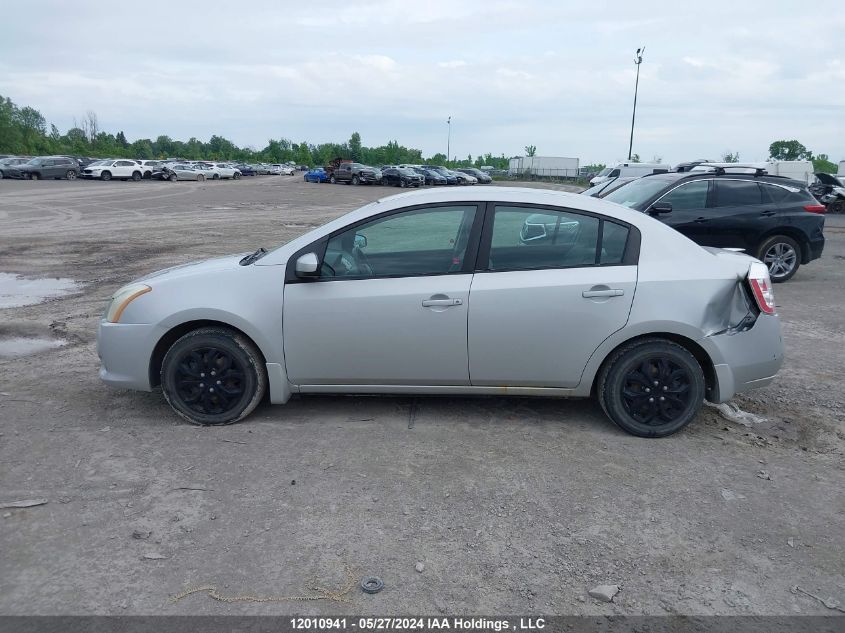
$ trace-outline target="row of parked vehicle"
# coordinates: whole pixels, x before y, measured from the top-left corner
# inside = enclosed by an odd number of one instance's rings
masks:
[[[479,169],[471,168],[462,168],[451,170],[443,166],[403,164],[397,165],[384,165],[378,168],[350,161],[337,159],[327,166],[311,169],[304,174],[304,181],[319,183],[328,182],[333,184],[340,183],[355,185],[372,184],[402,187],[420,187],[426,185],[459,185],[488,184],[492,182],[492,177]]]
[[[206,180],[239,179],[243,176],[272,175],[294,175],[295,167],[289,164],[254,164],[208,161],[189,161],[182,159],[150,160],[110,159],[95,159],[84,157],[57,156],[27,157],[8,156],[0,158],[0,179],[9,178],[39,180],[44,179],[62,179],[73,180],[77,178],[103,180],[132,180],[153,179],[174,181],[181,180]]]

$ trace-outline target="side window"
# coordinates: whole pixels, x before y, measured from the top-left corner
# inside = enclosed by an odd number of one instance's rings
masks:
[[[716,207],[736,206],[740,206],[761,204],[762,200],[760,189],[756,182],[736,180],[716,180]]]
[[[407,276],[442,274],[462,271],[471,229],[476,215],[476,205],[427,208],[397,213],[348,230],[331,238],[328,242],[321,270],[321,278]]]
[[[619,177],[620,175],[620,170],[618,169],[613,169],[608,175],[608,177],[612,178],[615,177]]]
[[[707,206],[707,198],[709,185],[709,181],[703,180],[685,183],[660,198],[659,202],[664,202],[671,203],[674,210],[680,210],[703,209]]]
[[[496,206],[494,217],[490,253],[487,270],[525,270],[545,268],[560,268],[578,266],[591,266],[596,264],[599,219],[569,211],[503,206]]]
[[[621,264],[623,260],[629,233],[629,229],[626,226],[609,221],[604,221],[602,228],[602,243],[599,264]]]
[[[783,187],[768,185],[761,185],[763,193],[763,203],[779,203],[785,200],[791,192]]]

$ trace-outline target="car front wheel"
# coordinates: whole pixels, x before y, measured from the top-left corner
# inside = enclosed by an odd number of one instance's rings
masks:
[[[105,171],[103,172],[102,172],[100,178],[104,181],[109,181],[112,179],[112,175],[109,171]]]
[[[704,372],[695,357],[682,346],[664,339],[647,338],[622,346],[605,363],[599,377],[597,396],[604,411],[616,424],[629,433],[642,437],[665,437],[678,431],[694,419],[703,404],[705,388]]]
[[[772,282],[776,283],[785,282],[794,276],[800,266],[800,248],[795,240],[786,236],[778,235],[769,238],[763,242],[758,250],[757,258],[767,265]]]
[[[161,370],[161,384],[165,399],[179,416],[193,424],[205,426],[231,424],[244,418],[252,412],[263,398],[267,387],[267,378],[263,360],[257,348],[243,335],[223,327],[207,327],[188,333],[175,342],[165,355]]]

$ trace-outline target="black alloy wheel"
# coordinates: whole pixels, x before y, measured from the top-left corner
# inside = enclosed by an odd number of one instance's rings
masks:
[[[607,360],[600,374],[597,390],[599,400],[605,412],[615,423],[628,432],[641,437],[663,437],[678,431],[692,421],[702,406],[705,390],[704,374],[696,358],[686,348],[667,340],[650,338],[636,341],[623,346]]]
[[[240,334],[224,328],[208,327],[191,332],[179,339],[168,351],[162,364],[161,375],[162,388],[165,398],[177,414],[194,424],[203,425],[217,425],[233,423],[247,416],[260,402],[266,390],[267,378],[262,357],[253,344]]]

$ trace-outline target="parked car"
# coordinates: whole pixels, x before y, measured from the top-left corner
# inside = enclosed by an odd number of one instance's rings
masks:
[[[422,167],[413,167],[412,170],[423,176],[425,185],[446,185],[447,181],[445,177],[436,171]]]
[[[175,182],[181,180],[205,181],[206,177],[205,172],[194,167],[193,165],[174,163],[166,166],[166,179]]]
[[[0,160],[0,179],[5,178],[19,179],[24,177],[19,167],[29,162],[30,158],[12,157],[5,157]]]
[[[382,184],[386,186],[411,187],[421,187],[424,183],[424,177],[411,169],[403,168],[390,168],[382,171]]]
[[[91,162],[82,172],[80,176],[86,179],[99,179],[105,181],[109,181],[113,179],[141,181],[144,169],[138,162],[133,160],[123,159],[116,160],[109,159]]]
[[[816,182],[809,187],[810,192],[823,204],[826,206],[827,213],[836,214],[840,214],[845,213],[845,178],[838,178],[830,174],[820,172],[815,174]]]
[[[294,175],[294,174],[296,170],[294,166],[290,165],[282,165],[281,168],[281,175],[285,175],[290,176]]]
[[[464,185],[477,184],[479,180],[473,175],[456,170],[449,170],[456,178],[458,184]]]
[[[378,184],[382,179],[383,175],[382,171],[374,167],[352,162],[343,162],[336,166],[330,173],[330,182],[333,184],[340,182],[347,184],[357,185],[362,184]]]
[[[115,291],[97,330],[100,376],[108,385],[149,391],[160,383],[164,397],[178,415],[196,425],[230,424],[246,417],[268,395],[272,403],[286,403],[293,393],[443,394],[596,397],[611,420],[631,434],[657,438],[676,432],[694,419],[705,399],[718,404],[740,392],[770,384],[783,362],[783,342],[767,268],[744,253],[702,248],[650,216],[592,197],[547,190],[493,187],[480,189],[430,189],[375,201],[273,250],[221,257],[150,274]],[[563,239],[525,244],[519,238],[524,219],[538,214],[549,217],[548,226],[578,226]]]
[[[605,196],[623,185],[636,179],[638,177],[616,177],[593,186],[581,192],[581,195],[586,195],[601,198]]]
[[[240,172],[242,176],[253,176],[257,175],[255,170],[252,165],[248,164],[236,164],[235,167]]]
[[[162,163],[162,161],[156,160],[148,160],[144,159],[135,161],[141,166],[142,170],[142,177],[146,179],[150,179],[153,172],[157,170]]]
[[[35,180],[51,178],[73,180],[79,175],[79,166],[77,162],[69,157],[61,156],[46,156],[32,158],[26,163],[19,166],[18,170],[23,178]]]
[[[604,199],[658,217],[667,224],[701,245],[725,248],[740,248],[767,264],[773,282],[782,282],[791,278],[802,265],[821,257],[824,245],[824,207],[815,199],[802,182],[781,177],[730,172],[726,167],[717,171],[655,174],[634,180],[607,195]]]
[[[455,185],[459,184],[458,177],[452,172],[444,167],[440,166],[432,166],[428,165],[424,168],[432,170],[444,177],[447,181],[447,185]]]
[[[325,169],[321,167],[317,167],[309,170],[305,172],[304,177],[305,182],[325,183],[329,181],[329,176]]]
[[[476,178],[478,183],[483,184],[488,184],[492,183],[492,179],[489,175],[482,171],[478,169],[474,168],[461,168],[456,170],[456,171],[471,175]]]
[[[234,179],[236,180],[241,178],[241,173],[239,169],[227,163],[213,163],[214,168],[221,179]]]

